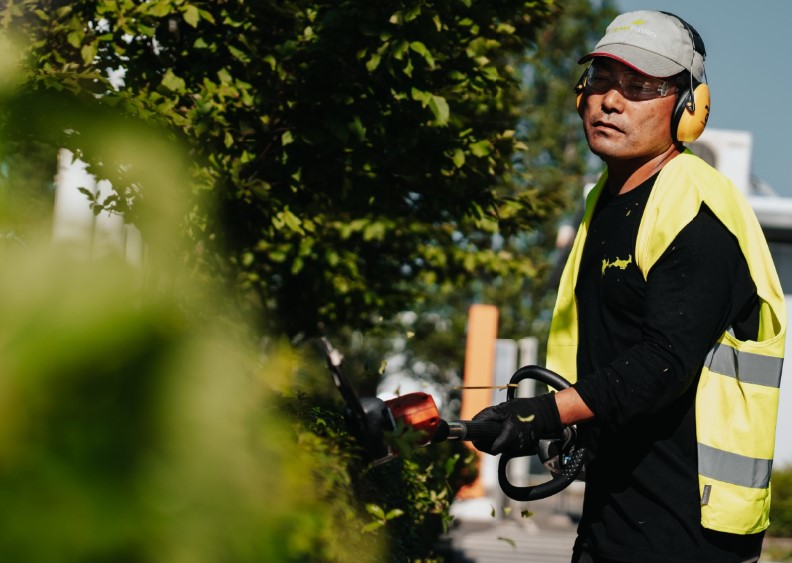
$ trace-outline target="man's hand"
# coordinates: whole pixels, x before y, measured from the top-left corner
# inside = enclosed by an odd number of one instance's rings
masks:
[[[536,454],[539,439],[557,437],[562,433],[563,427],[553,393],[549,393],[531,398],[518,398],[483,410],[473,417],[473,421],[493,421],[502,423],[502,432],[492,443],[481,441],[472,442],[478,450],[494,455],[506,452],[514,457]]]

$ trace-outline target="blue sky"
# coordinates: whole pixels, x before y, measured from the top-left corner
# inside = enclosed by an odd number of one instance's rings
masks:
[[[707,50],[706,69],[712,96],[712,107],[708,127],[748,131],[753,135],[752,173],[775,189],[780,195],[792,198],[792,109],[787,102],[792,88],[792,67],[789,40],[792,30],[792,0],[663,0],[616,0],[620,12],[647,9],[667,11],[676,14],[692,25],[703,38]]]

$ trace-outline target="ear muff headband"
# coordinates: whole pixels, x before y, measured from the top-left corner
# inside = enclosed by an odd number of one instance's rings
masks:
[[[708,85],[704,82],[700,82],[692,76],[693,59],[691,60],[690,71],[690,86],[679,91],[677,104],[672,117],[671,130],[676,143],[694,142],[703,132],[708,120],[710,108],[710,91]],[[706,59],[706,51],[703,40],[697,31],[683,19],[676,15],[668,12],[660,12],[678,20],[687,31],[690,37],[694,52],[699,54]]]
[[[704,43],[699,33],[690,24],[680,17],[672,13],[664,11],[659,12],[669,16],[670,16],[678,20],[689,33],[693,44],[694,51],[702,55],[702,57],[706,58],[706,51]]]

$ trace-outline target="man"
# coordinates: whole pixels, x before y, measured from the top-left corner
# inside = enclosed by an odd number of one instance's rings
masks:
[[[575,91],[588,145],[607,167],[588,199],[586,212],[562,277],[548,345],[548,366],[575,383],[570,389],[533,398],[513,400],[481,411],[474,419],[501,421],[504,430],[492,444],[475,443],[489,453],[534,451],[537,439],[557,435],[564,425],[578,424],[595,456],[586,466],[586,493],[572,562],[727,562],[757,561],[768,520],[769,482],[786,323],[783,293],[760,228],[748,204],[729,181],[684,148],[702,132],[710,105],[704,70],[705,49],[696,31],[680,18],[663,12],[641,11],[617,16],[593,51],[579,61],[590,63]]]

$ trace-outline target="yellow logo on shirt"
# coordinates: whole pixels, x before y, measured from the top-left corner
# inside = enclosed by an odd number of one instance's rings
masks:
[[[602,275],[604,276],[605,271],[607,268],[614,267],[624,270],[626,269],[628,265],[632,263],[632,255],[630,254],[627,259],[619,259],[618,257],[612,262],[606,259],[602,259]]]

